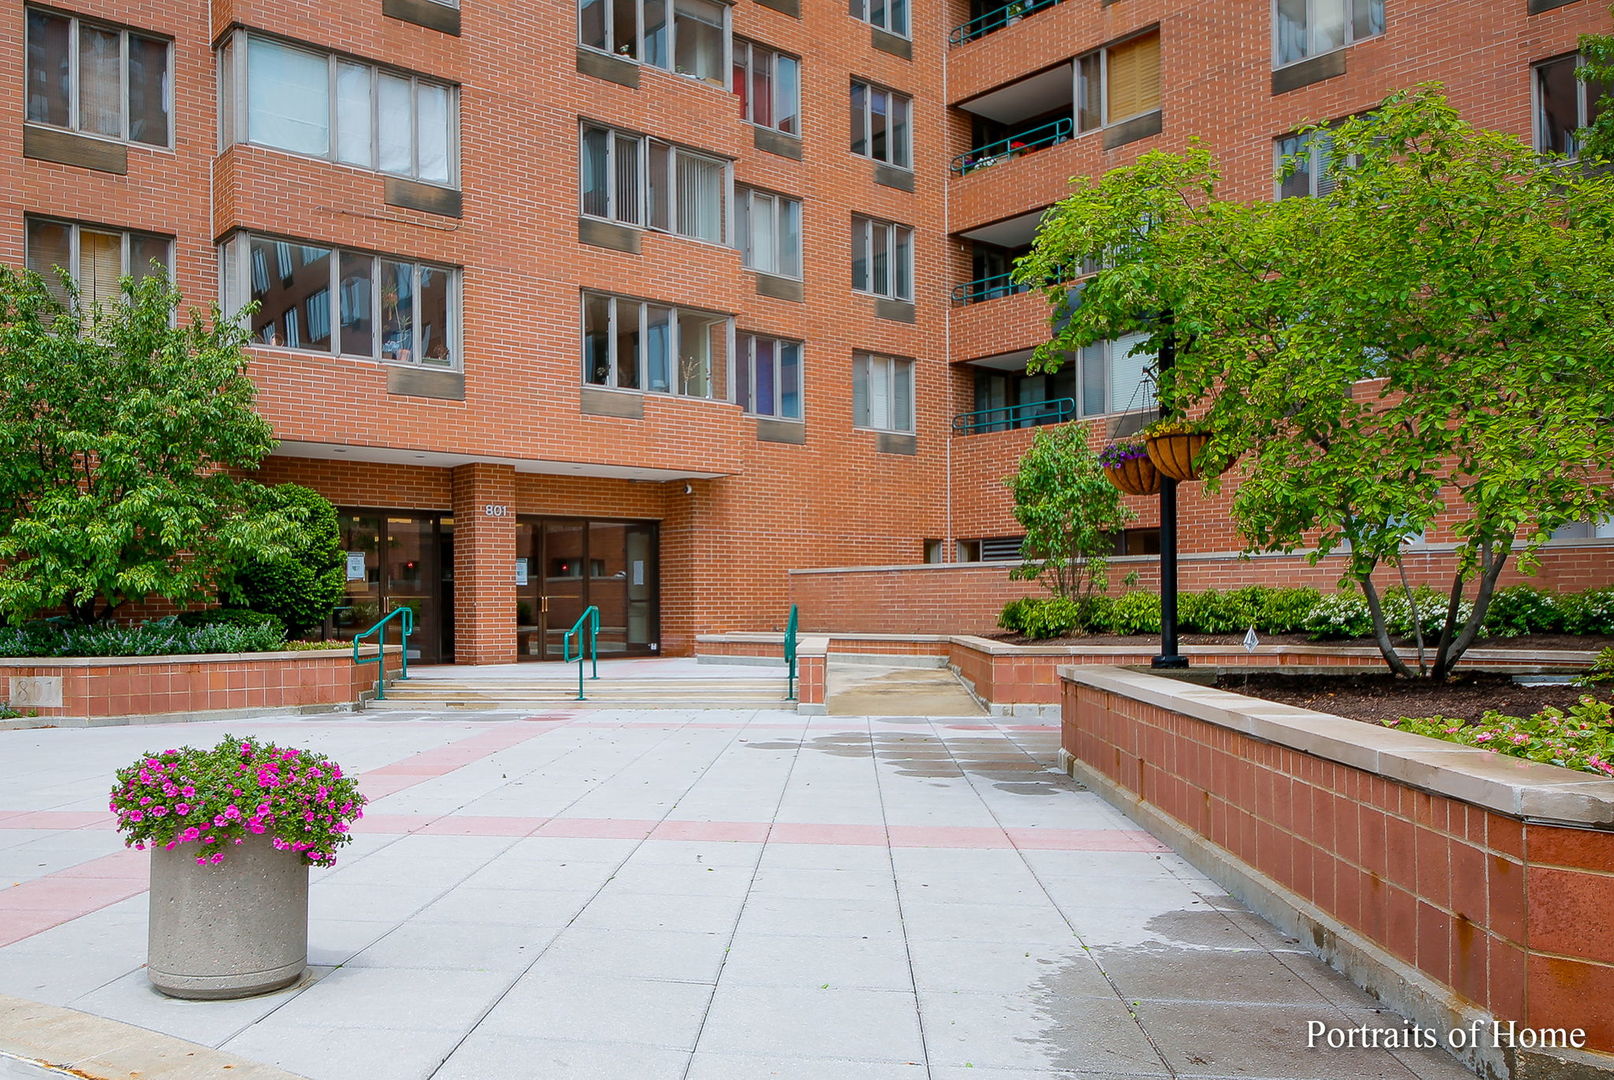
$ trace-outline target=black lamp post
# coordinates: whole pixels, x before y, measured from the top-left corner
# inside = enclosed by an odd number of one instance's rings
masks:
[[[1151,661],[1151,667],[1158,669],[1177,669],[1189,667],[1190,660],[1179,652],[1177,616],[1178,584],[1178,563],[1177,480],[1163,475],[1160,493],[1160,564],[1161,642],[1160,654]],[[1158,360],[1159,384],[1165,386],[1165,376],[1172,368],[1175,358],[1175,336],[1168,335],[1162,343]],[[1166,415],[1167,409],[1162,401],[1160,408],[1161,416]]]

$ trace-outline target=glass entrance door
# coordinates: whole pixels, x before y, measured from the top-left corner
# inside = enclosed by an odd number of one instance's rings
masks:
[[[601,655],[654,655],[659,647],[658,607],[657,526],[654,522],[589,521],[557,518],[523,518],[518,522],[517,581],[517,654],[524,660],[559,660],[564,658],[564,637],[591,604],[600,608],[601,622],[598,649]]]
[[[410,659],[430,663],[452,660],[452,517],[403,511],[340,511],[346,564],[347,598],[333,615],[335,637],[348,639],[370,628],[384,615],[400,607],[412,608],[416,629],[410,640]],[[389,639],[397,640],[396,630],[388,630]]]

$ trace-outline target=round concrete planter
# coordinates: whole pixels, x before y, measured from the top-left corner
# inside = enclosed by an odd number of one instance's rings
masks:
[[[169,852],[157,846],[152,853],[147,976],[154,987],[166,995],[194,999],[242,998],[284,987],[300,978],[307,967],[308,867],[299,854],[275,849],[268,836],[249,836],[241,845],[230,845],[221,865],[197,865],[198,844],[184,844]]]

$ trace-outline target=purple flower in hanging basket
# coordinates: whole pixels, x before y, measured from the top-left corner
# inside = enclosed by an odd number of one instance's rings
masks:
[[[1098,455],[1099,464],[1104,467],[1119,467],[1127,462],[1147,458],[1148,454],[1144,443],[1140,441],[1119,441],[1106,446]]]

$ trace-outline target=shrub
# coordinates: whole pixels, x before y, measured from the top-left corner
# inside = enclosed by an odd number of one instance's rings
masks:
[[[280,619],[272,614],[244,609],[225,607],[186,612],[175,617],[176,625],[183,627],[228,626],[255,627],[268,624],[284,636],[284,627]]]
[[[171,851],[183,844],[198,844],[197,864],[223,863],[227,850],[250,835],[269,835],[275,848],[296,852],[312,865],[333,866],[337,848],[351,841],[350,824],[361,817],[366,800],[353,777],[345,777],[339,765],[313,752],[228,736],[210,751],[186,747],[145,754],[117,773],[109,804],[126,845],[138,849],[159,845]]]
[[[1493,595],[1483,623],[1484,633],[1496,637],[1511,637],[1533,633],[1556,633],[1563,629],[1565,611],[1558,596],[1528,585],[1516,585],[1497,590]]]
[[[1614,635],[1614,587],[1560,595],[1563,612],[1563,631],[1572,634],[1605,636]]]
[[[1304,621],[1303,628],[1315,639],[1344,638],[1355,638],[1364,636],[1372,632],[1372,619],[1365,599],[1356,593],[1337,593],[1322,597]]]
[[[998,620],[998,624],[1001,628],[1018,633],[1024,633],[1028,609],[1036,602],[1031,598],[1019,598],[1005,603]]]
[[[1072,423],[1063,427],[1037,429],[1015,475],[1005,479],[1014,499],[1014,516],[1026,531],[1022,549],[1027,561],[1010,572],[1013,580],[1039,580],[1056,596],[1081,601],[1107,590],[1107,557],[1114,549],[1114,537],[1135,514],[1121,502],[1121,493],[1107,479],[1088,443],[1088,427]]]
[[[12,628],[0,628],[0,657],[53,657],[177,655],[273,651],[282,648],[285,635],[276,622],[263,621],[256,625],[209,625],[193,627],[180,626],[174,616],[134,626],[97,625],[80,626],[35,622]]]
[[[1388,727],[1476,747],[1503,754],[1614,777],[1614,703],[1587,696],[1566,712],[1552,706],[1523,719],[1489,711],[1473,724],[1438,716],[1385,722]]]
[[[1112,601],[1106,616],[1105,629],[1119,635],[1132,635],[1161,632],[1160,597],[1151,592],[1131,591]]]
[[[289,542],[291,553],[275,558],[246,560],[236,565],[220,590],[225,605],[275,615],[294,636],[319,626],[346,594],[339,521],[333,505],[316,491],[290,483],[268,489],[263,510],[290,518],[297,526]]]
[[[1575,680],[1576,685],[1584,687],[1593,687],[1606,682],[1614,681],[1614,647],[1605,647],[1597,655],[1591,668]]]
[[[1044,640],[1085,632],[1092,627],[1100,627],[1104,624],[1111,602],[1108,597],[1096,596],[1080,599],[1061,597],[1024,598],[1006,604],[999,620],[999,625],[1033,639]]]
[[[1308,618],[1322,600],[1322,595],[1314,588],[1275,588],[1262,591],[1257,608],[1255,624],[1258,631],[1271,634],[1293,633],[1303,629]]]
[[[1201,592],[1180,594],[1178,605],[1179,626],[1182,631],[1212,634],[1226,633],[1239,628],[1230,594],[1223,594],[1214,589]]]

